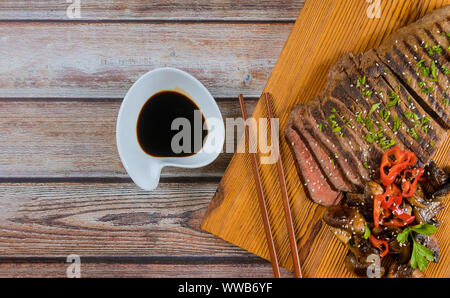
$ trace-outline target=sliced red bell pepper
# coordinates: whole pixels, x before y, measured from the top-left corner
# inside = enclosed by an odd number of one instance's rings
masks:
[[[376,236],[370,235],[370,237],[369,239],[372,245],[381,251],[380,256],[382,258],[384,258],[389,252],[389,247],[388,242],[384,240],[380,240],[375,237]]]

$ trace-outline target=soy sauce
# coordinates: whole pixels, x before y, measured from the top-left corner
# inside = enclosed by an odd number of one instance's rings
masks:
[[[204,129],[201,129],[201,142],[200,146],[194,140],[194,135],[196,126],[194,123],[195,115],[195,111],[200,111],[199,107],[188,97],[176,91],[162,91],[149,98],[142,108],[139,115],[137,123],[137,135],[138,141],[143,151],[152,156],[157,157],[184,157],[193,155],[200,150],[207,135],[208,131]],[[175,153],[171,146],[173,137],[181,131],[177,130],[172,130],[171,126],[173,121],[180,117],[188,120],[190,124],[191,134],[191,148],[185,152]],[[205,123],[205,119],[203,114],[201,114],[201,127],[203,128]]]

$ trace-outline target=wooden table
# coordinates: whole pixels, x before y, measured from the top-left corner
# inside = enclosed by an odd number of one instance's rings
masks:
[[[81,256],[81,275],[87,277],[271,277],[273,272],[269,263],[199,229],[201,220],[232,155],[223,153],[213,164],[201,169],[191,170],[165,168],[158,189],[152,192],[141,191],[130,180],[119,159],[115,142],[115,127],[118,110],[125,93],[138,77],[156,67],[173,66],[191,73],[204,83],[216,99],[224,117],[240,117],[237,95],[241,92],[247,97],[251,113],[303,4],[302,0],[242,0],[238,1],[180,0],[175,1],[161,0],[81,0],[81,18],[68,18],[66,11],[70,4],[65,1],[3,0],[0,4],[0,276],[65,277],[67,268],[66,257],[73,253]],[[292,275],[283,270],[283,277]]]

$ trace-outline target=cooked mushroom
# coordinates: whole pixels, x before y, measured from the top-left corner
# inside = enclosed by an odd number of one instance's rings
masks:
[[[363,194],[357,193],[346,193],[346,202],[349,206],[353,207],[357,207],[367,220],[371,221],[373,217],[373,200],[375,196],[384,192],[382,186],[375,182],[371,181],[371,182],[366,183]]]
[[[410,259],[411,255],[411,246],[409,242],[407,241],[404,243],[398,243],[397,239],[393,239],[389,241],[388,240],[389,248],[389,253],[392,254],[399,264],[403,264],[407,263]]]
[[[324,221],[329,225],[336,228],[342,229],[352,234],[363,235],[365,231],[365,225],[366,221],[363,216],[359,213],[357,209],[341,205],[336,206],[332,206],[328,208],[323,217]]]
[[[450,182],[439,188],[434,194],[433,192],[432,199],[435,200],[442,200],[448,198],[448,197],[450,193]]]
[[[425,208],[414,207],[413,210],[414,216],[415,216],[418,223],[423,224],[432,224],[437,226],[439,223],[436,217],[439,213],[439,212],[443,210],[444,206],[442,202],[438,200],[435,200],[428,203]]]
[[[437,166],[435,162],[432,159],[427,166],[425,168],[425,176],[430,183],[433,187],[433,188],[438,189],[444,185],[445,184],[449,182],[449,178],[445,172]]]
[[[417,184],[416,190],[413,196],[411,197],[406,198],[409,203],[414,206],[421,208],[426,208],[429,202],[426,197],[425,192],[420,184]]]
[[[351,237],[351,234],[348,232],[342,229],[337,228],[333,227],[330,227],[330,228],[335,235],[342,243],[346,245],[350,241]]]
[[[415,269],[411,268],[409,264],[402,264],[394,263],[390,266],[387,277],[390,278],[422,278],[424,277],[424,273],[417,268]]]
[[[358,260],[358,258],[350,251],[348,251],[344,261],[345,265],[349,271],[353,272],[357,275],[361,277],[367,277],[368,273],[368,267],[375,263],[371,262],[366,261],[368,260],[362,262]],[[384,276],[385,272],[385,268],[382,266],[380,266],[380,277]]]

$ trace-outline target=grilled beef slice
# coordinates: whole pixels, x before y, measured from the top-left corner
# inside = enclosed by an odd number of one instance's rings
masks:
[[[369,177],[362,177],[357,168],[355,167],[358,163],[352,149],[339,141],[339,136],[333,132],[331,127],[328,123],[328,119],[325,118],[320,105],[321,99],[319,95],[316,101],[308,105],[305,109],[305,113],[303,117],[305,126],[310,133],[314,136],[332,153],[331,157],[334,163],[337,163],[342,171],[343,176],[359,189],[363,187],[364,181]]]
[[[294,129],[291,120],[285,128],[285,137],[294,155],[299,174],[305,189],[310,199],[319,204],[325,206],[337,205],[340,201],[342,197],[341,193],[333,189],[327,181],[319,165],[313,157],[310,150],[300,136]]]
[[[443,67],[449,68],[448,57],[448,48],[449,44],[447,35],[450,31],[449,14],[450,16],[450,5],[436,10],[414,23],[399,30],[388,38],[376,51],[378,55],[381,59],[403,83],[408,87],[415,98],[434,119],[443,127],[447,129],[450,128],[450,105],[448,101],[448,74]]]
[[[356,189],[352,184],[345,179],[337,165],[333,163],[331,159],[330,160],[331,153],[306,130],[303,123],[302,117],[304,110],[304,105],[301,104],[294,107],[291,112],[292,125],[294,129],[301,137],[305,143],[307,147],[311,149],[311,152],[314,157],[316,162],[320,165],[322,171],[327,178],[329,183],[337,190],[347,192],[351,191],[355,191]]]
[[[429,156],[432,156],[441,143],[446,137],[447,131],[440,126],[436,121],[434,121],[432,116],[428,114],[416,100],[415,98],[395,75],[391,73],[387,73],[383,71],[386,67],[380,60],[374,64],[376,65],[369,66],[369,72],[373,71],[380,75],[383,79],[396,93],[400,100],[398,106],[403,114],[406,118],[406,125],[411,128],[414,128],[419,138],[416,141],[422,146]],[[364,54],[364,60],[369,60],[368,57],[376,58],[375,52],[373,50]],[[366,62],[360,62],[363,64]]]
[[[351,108],[355,113],[356,122],[364,126],[368,132],[360,135],[370,146],[377,147],[373,149],[381,153],[394,144],[403,149],[406,136],[397,133],[392,130],[388,124],[384,121],[379,112],[383,107],[382,105],[375,110],[371,111],[381,101],[376,98],[382,96],[382,94],[378,94],[377,90],[374,90],[373,83],[369,77],[364,73],[358,70],[352,61],[354,58],[350,55],[343,59],[340,62],[341,72],[345,73],[348,77],[347,84],[343,84],[331,91],[332,95],[338,97],[342,101],[344,96],[348,97],[343,101],[348,107],[348,99],[354,100]],[[391,123],[393,127],[393,119],[388,119]],[[347,95],[342,95],[342,91]],[[394,143],[390,143],[392,139]]]
[[[390,82],[386,82],[383,77],[383,73],[384,66],[381,62],[377,62],[377,57],[372,50],[363,55],[360,55],[357,62],[362,71],[367,75],[367,80],[374,89],[375,99],[381,104],[375,112],[382,113],[386,116],[382,120],[396,136],[398,136],[403,145],[410,150],[415,152],[422,164],[426,164],[434,152],[435,143],[439,141],[436,137],[435,131],[432,124],[432,118],[427,114],[421,114],[422,110],[418,110],[413,103],[410,95],[396,79],[392,76]]]

